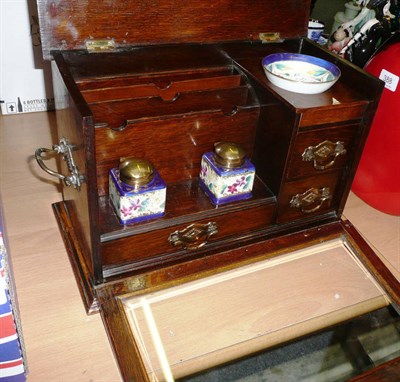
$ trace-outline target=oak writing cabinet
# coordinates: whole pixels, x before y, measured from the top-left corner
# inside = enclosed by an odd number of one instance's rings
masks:
[[[96,2],[89,0],[38,0],[39,15],[44,57],[52,61],[57,118],[58,140],[51,149],[41,148],[36,153],[39,164],[63,182],[63,200],[53,206],[87,312],[101,311],[125,380],[148,380],[185,375],[199,370],[198,362],[186,368],[185,356],[209,367],[277,343],[251,331],[243,339],[249,346],[240,346],[241,339],[230,333],[221,334],[222,341],[183,355],[171,368],[162,350],[167,340],[154,334],[166,317],[174,318],[173,309],[187,307],[188,339],[197,316],[189,317],[202,305],[204,317],[219,313],[209,305],[213,301],[225,302],[233,333],[238,323],[247,325],[258,305],[268,309],[267,296],[255,292],[279,273],[279,281],[269,287],[275,296],[285,292],[285,263],[315,258],[320,248],[338,278],[352,267],[371,296],[363,295],[358,309],[337,309],[343,314],[331,314],[331,321],[316,320],[314,325],[301,327],[300,335],[377,308],[398,299],[398,283],[348,222],[341,221],[341,215],[383,86],[380,81],[302,36],[306,35],[309,1],[216,1],[211,5],[205,2],[187,1],[179,5],[169,0]],[[109,172],[122,158],[132,156],[144,158],[152,162],[166,184],[167,194],[164,216],[124,225],[120,223],[109,201]],[[257,170],[251,198],[215,206],[199,186],[200,158],[219,141],[236,142],[243,147]],[[323,58],[336,64],[341,69],[341,77],[332,88],[321,94],[307,95],[290,92],[272,85],[264,75],[261,63],[262,57],[275,52],[297,52]],[[248,286],[240,310],[226,295],[241,283]],[[45,153],[60,153],[60,169],[50,169],[46,166]],[[310,282],[311,278],[303,274],[299,287]],[[218,327],[204,327],[218,335]],[[363,281],[367,272],[376,278]],[[199,329],[199,337],[211,336]],[[179,342],[172,341],[171,348],[180,347]],[[281,329],[287,324],[275,324]]]

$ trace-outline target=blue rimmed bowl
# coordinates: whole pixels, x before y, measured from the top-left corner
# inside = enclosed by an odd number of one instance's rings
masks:
[[[316,94],[324,92],[334,85],[341,75],[340,69],[335,65],[323,59],[308,55],[292,53],[276,53],[264,57],[262,61],[262,65],[265,73],[270,82],[283,89],[298,93],[307,94]]]

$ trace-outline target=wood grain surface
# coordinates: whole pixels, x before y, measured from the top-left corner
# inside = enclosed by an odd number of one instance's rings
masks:
[[[52,203],[61,200],[61,195],[56,181],[40,170],[35,161],[33,154],[37,147],[49,147],[56,142],[54,114],[42,112],[15,116],[0,116],[0,187],[9,246],[13,266],[30,373],[29,382],[51,381],[60,382],[78,381],[116,382],[121,380],[104,328],[99,315],[86,316],[85,311],[51,207]],[[385,263],[395,272],[400,272],[400,218],[384,214],[368,206],[351,193],[344,213],[362,234],[379,252]],[[316,293],[317,288],[313,288],[309,294]]]
[[[14,268],[14,273],[26,348],[30,382],[52,381],[57,382],[83,381],[109,382],[120,381],[120,376],[99,315],[87,316],[83,305],[57,224],[52,211],[51,204],[60,200],[61,196],[57,184],[38,167],[33,155],[36,147],[49,147],[56,142],[49,127],[55,125],[54,113],[35,113],[18,116],[1,117],[0,138],[1,170],[0,174],[2,199],[11,257]]]
[[[109,2],[100,2],[93,0],[75,0],[63,1],[39,0],[38,5],[43,53],[48,58],[50,49],[67,48],[84,48],[86,39],[113,39],[117,45],[143,45],[167,43],[209,42],[247,40],[257,39],[261,32],[280,32],[282,38],[305,36],[309,11],[309,1],[305,0],[298,1],[286,0],[275,1],[219,0],[213,2],[212,7],[208,2],[186,1],[184,6],[176,6],[175,1],[163,0],[148,2],[129,2],[121,0]]]
[[[162,368],[158,347],[153,344],[155,335],[160,336],[162,349],[165,353],[174,377],[181,377],[263,349],[285,339],[305,334],[309,330],[317,330],[323,327],[336,324],[338,320],[348,319],[386,305],[381,290],[371,278],[366,277],[366,272],[346,249],[340,239],[313,246],[268,260],[143,296],[123,299],[135,335],[143,350],[142,356],[147,362],[148,371],[159,375]],[[318,287],[318,294],[309,293],[314,287]],[[341,276],[346,282],[339,283]],[[153,319],[156,327],[150,326]],[[303,268],[306,272],[297,272]]]

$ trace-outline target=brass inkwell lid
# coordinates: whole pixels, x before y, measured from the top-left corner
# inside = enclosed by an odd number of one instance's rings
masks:
[[[153,164],[149,161],[145,159],[130,157],[125,158],[121,158],[119,167],[120,175],[120,180],[125,183],[136,188],[149,184],[153,178],[154,174],[154,168]]]
[[[214,158],[217,163],[218,164],[226,168],[231,169],[240,167],[244,164],[245,160],[246,153],[242,146],[236,143],[228,142],[219,142],[214,144]]]

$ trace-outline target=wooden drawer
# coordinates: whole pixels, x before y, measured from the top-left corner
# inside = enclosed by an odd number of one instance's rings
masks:
[[[299,126],[302,127],[308,127],[316,125],[320,125],[334,122],[334,123],[350,121],[361,120],[365,114],[368,104],[367,102],[363,101],[354,102],[354,104],[349,107],[349,104],[342,105],[341,102],[337,102],[337,100],[331,99],[332,105],[331,107],[322,109],[320,108],[312,108],[303,113]],[[323,92],[320,97],[326,96]]]
[[[308,217],[326,212],[335,208],[336,200],[336,192],[341,172],[337,172],[321,175],[317,177],[308,178],[298,181],[287,182],[284,186],[278,200],[278,213],[277,222],[281,223]]]
[[[163,264],[170,262],[174,253],[181,251],[184,258],[192,255],[197,248],[223,242],[228,240],[232,242],[242,236],[247,236],[252,232],[262,229],[272,224],[272,220],[275,210],[275,204],[267,202],[245,209],[233,211],[229,209],[220,208],[214,210],[214,217],[211,212],[207,218],[192,221],[181,224],[176,224],[183,219],[158,220],[154,225],[143,225],[141,229],[137,230],[138,234],[101,243],[100,249],[104,267],[104,274],[108,276],[124,271]],[[185,247],[179,243],[175,246],[169,239],[171,234],[184,230],[193,224],[204,225],[212,223],[217,232],[208,238],[206,245],[205,240],[206,234],[197,242],[195,242],[193,248]],[[197,235],[200,234],[192,230],[190,234]],[[206,228],[193,227],[196,230]],[[151,229],[145,233],[146,228]],[[218,211],[222,212],[216,215]]]
[[[326,128],[301,132],[297,135],[293,149],[292,148],[291,158],[288,171],[286,175],[287,179],[291,179],[304,176],[317,175],[324,172],[341,168],[347,164],[353,151],[354,141],[360,128],[359,125],[354,124],[340,127]]]

